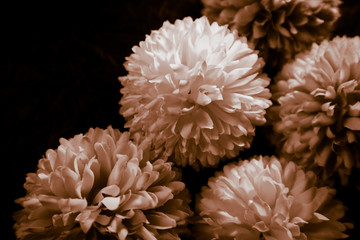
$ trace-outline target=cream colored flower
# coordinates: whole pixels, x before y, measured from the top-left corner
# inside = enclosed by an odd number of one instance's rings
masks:
[[[265,124],[265,109],[272,105],[269,99],[271,95],[267,87],[271,79],[261,72],[264,63],[262,59],[258,57],[257,52],[249,48],[245,39],[239,38],[236,32],[231,32],[227,28],[216,23],[210,25],[206,17],[199,18],[194,21],[188,17],[171,24],[166,21],[159,30],[154,31],[143,41],[137,46],[133,47],[133,53],[127,59],[125,66],[129,74],[119,78],[123,86],[120,112],[128,121],[125,126],[130,128],[131,134],[142,142],[151,144],[155,154],[162,154],[165,158],[175,153],[175,160],[179,165],[206,166],[216,166],[221,157],[235,157],[241,149],[249,147],[255,133],[255,126]]]
[[[247,37],[250,42],[254,43],[256,48],[260,50],[264,56],[267,63],[273,64],[273,61],[279,60],[283,61],[294,56],[294,54],[310,47],[313,42],[319,42],[325,38],[329,38],[335,21],[339,18],[340,12],[338,7],[341,2],[340,0],[241,0],[202,0],[204,5],[203,14],[208,17],[211,22],[216,21],[221,25],[228,24],[230,29],[236,29],[240,35]],[[280,55],[278,59],[273,58],[275,53]]]
[[[159,159],[151,163],[144,158],[141,151],[129,139],[129,134],[108,127],[105,131],[98,128],[89,130],[85,135],[80,134],[68,140],[60,138],[60,146],[55,150],[49,149],[44,157],[39,162],[37,172],[28,174],[24,185],[27,191],[26,196],[16,201],[25,208],[15,214],[16,222],[15,226],[17,238],[22,240],[33,239],[155,239],[178,239],[177,233],[186,223],[188,218],[192,213],[188,205],[189,199],[184,183],[179,181],[179,173],[172,169],[171,163]]]
[[[360,164],[360,56],[360,38],[335,37],[331,42],[326,40],[319,45],[314,44],[311,50],[297,55],[296,59],[285,66],[276,78],[276,84],[273,88],[273,96],[279,105],[271,109],[270,115],[274,120],[274,130],[281,134],[283,140],[282,153],[290,155],[305,167],[321,172],[324,181],[337,171],[340,175],[345,185],[353,168],[359,168]]]
[[[316,176],[310,171],[306,173],[293,162],[280,161],[275,157],[260,157],[245,161],[241,161],[237,164],[229,164],[225,166],[222,172],[218,172],[215,177],[209,179],[208,186],[203,187],[197,203],[197,208],[202,219],[196,229],[200,231],[195,234],[200,239],[211,236],[215,239],[243,239],[250,240],[255,239],[278,240],[333,239],[338,239],[348,237],[343,232],[346,228],[345,224],[338,221],[344,214],[344,207],[342,203],[332,199],[336,191],[328,187],[316,187]]]

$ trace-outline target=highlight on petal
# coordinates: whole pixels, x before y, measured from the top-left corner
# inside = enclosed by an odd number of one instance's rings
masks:
[[[306,239],[311,239],[316,236],[316,239],[340,239],[348,237],[344,232],[348,225],[339,221],[344,216],[345,208],[341,202],[334,200],[335,190],[328,187],[316,187],[316,176],[310,172],[305,172],[297,165],[284,159],[279,160],[276,156],[259,156],[252,159],[226,165],[222,171],[216,173],[215,177],[210,178],[207,186],[203,187],[197,199],[196,209],[199,216],[194,228],[194,238],[199,239]]]
[[[256,49],[260,50],[266,62],[272,65],[282,64],[293,57],[297,53],[307,49],[315,42],[319,42],[330,37],[336,21],[340,16],[340,11],[339,6],[342,0],[318,0],[314,1],[292,0],[241,0],[233,1],[211,0],[202,0],[204,7],[202,13],[209,18],[210,22],[217,22],[221,25],[227,25],[232,30],[236,30],[242,36],[246,36],[249,42],[253,43]]]
[[[294,60],[285,65],[276,77],[272,89],[275,105],[269,110],[269,118],[281,140],[277,142],[281,154],[287,155],[307,169],[313,170],[320,175],[323,181],[331,183],[336,175],[340,176],[342,185],[347,184],[349,176],[354,170],[360,166],[360,113],[359,109],[360,95],[360,37],[336,37],[330,41],[325,40],[320,45],[314,44],[311,50],[298,54]]]
[[[195,20],[187,16],[182,20],[176,20],[174,25],[166,21],[159,30],[152,31],[139,45],[133,48],[133,53],[127,58],[124,65],[129,75],[118,78],[124,88],[120,90],[123,95],[120,101],[121,106],[120,111],[127,121],[126,126],[134,139],[139,139],[143,147],[148,147],[154,156],[160,155],[164,159],[173,155],[176,163],[181,166],[192,165],[194,168],[216,166],[222,157],[234,157],[242,150],[249,147],[255,134],[255,127],[265,123],[265,110],[272,104],[269,99],[271,95],[267,87],[271,80],[261,71],[265,63],[258,53],[249,47],[245,38],[239,37],[236,32],[232,32],[224,26],[209,23],[205,16]]]
[[[84,135],[80,134],[70,139],[61,139],[59,147],[55,150],[48,150],[45,156],[39,162],[37,172],[28,174],[24,185],[27,192],[26,196],[15,201],[24,208],[14,214],[16,235],[18,239],[94,239],[94,235],[103,238],[115,239],[140,238],[147,237],[153,239],[179,239],[179,234],[184,233],[188,220],[192,213],[189,207],[190,197],[184,183],[180,181],[179,171],[172,167],[172,163],[160,159],[150,162],[141,148],[128,139],[130,135],[126,132],[122,133],[110,126],[106,129],[92,128]]]

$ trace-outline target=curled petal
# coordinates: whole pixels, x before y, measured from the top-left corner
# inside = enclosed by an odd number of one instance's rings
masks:
[[[32,239],[61,239],[65,238],[78,239],[108,238],[115,239],[142,238],[149,239],[178,239],[180,234],[185,233],[185,227],[188,222],[188,218],[193,214],[189,207],[190,197],[184,184],[180,180],[180,173],[178,169],[173,168],[171,162],[166,162],[162,159],[156,159],[152,162],[149,162],[150,154],[140,146],[131,141],[129,133],[123,133],[109,126],[107,129],[91,129],[84,135],[80,134],[70,139],[61,139],[60,144],[57,150],[47,151],[47,156],[39,160],[37,172],[28,174],[24,185],[27,191],[26,196],[15,201],[24,208],[15,214],[15,225],[16,235],[19,240]]]
[[[251,239],[259,239],[260,234],[266,239],[307,239],[317,234],[316,226],[321,223],[322,231],[328,231],[327,237],[334,239],[338,237],[344,238],[345,224],[338,221],[344,213],[344,207],[339,201],[333,200],[334,189],[322,187],[317,189],[313,176],[310,172],[306,173],[297,165],[284,159],[279,159],[275,157],[259,156],[250,160],[240,161],[236,164],[229,164],[224,167],[224,171],[218,172],[214,178],[210,178],[207,186],[202,189],[196,206],[200,219],[196,221],[195,226],[197,239],[203,239],[203,236],[213,236],[217,238],[242,239],[247,236]],[[272,175],[271,171],[279,173],[280,177],[276,174]],[[328,209],[333,209],[329,215]],[[339,226],[334,229],[334,225]]]
[[[182,20],[177,20],[173,25],[166,21],[161,28],[153,32],[135,47],[124,65],[128,72],[127,76],[120,77],[123,95],[120,101],[121,107],[120,112],[125,117],[132,136],[142,136],[141,141],[153,146],[151,154],[165,158],[173,155],[176,163],[182,166],[190,165],[197,169],[201,167],[216,166],[224,156],[236,156],[239,151],[249,147],[255,133],[254,127],[265,124],[265,109],[271,105],[269,89],[265,88],[269,85],[270,80],[262,71],[264,60],[258,56],[258,52],[249,47],[245,38],[238,36],[236,32],[232,32],[224,26],[220,26],[216,23],[210,24],[206,16],[195,20],[187,17]],[[250,10],[254,11],[260,4],[255,4]]]
[[[325,40],[318,44],[313,44],[310,50],[298,54],[293,61],[285,65],[275,78],[273,93],[278,106],[269,110],[269,117],[272,121],[276,135],[275,140],[279,150],[307,169],[313,170],[318,173],[324,184],[333,182],[337,175],[341,177],[341,185],[346,183],[352,171],[360,166],[349,159],[357,159],[360,152],[360,136],[359,103],[360,79],[358,73],[360,62],[360,37],[336,37],[331,40]]]

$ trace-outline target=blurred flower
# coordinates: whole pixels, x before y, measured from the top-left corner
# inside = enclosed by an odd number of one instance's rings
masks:
[[[311,50],[297,55],[294,61],[286,64],[275,80],[276,84],[273,88],[273,96],[279,105],[273,107],[269,114],[273,122],[275,131],[281,134],[283,142],[281,146],[282,153],[291,155],[305,167],[317,171],[321,171],[323,180],[326,180],[338,170],[343,184],[347,182],[353,168],[360,168],[360,60],[360,38],[335,37],[332,41],[323,41],[320,45],[314,44]]]
[[[178,181],[179,173],[172,169],[171,163],[158,159],[152,163],[144,158],[141,151],[129,140],[129,134],[108,127],[105,131],[98,128],[89,130],[85,135],[80,134],[69,140],[60,139],[60,146],[55,150],[48,150],[45,157],[39,161],[37,173],[28,173],[24,187],[27,191],[26,196],[16,201],[25,208],[15,213],[14,217],[16,221],[14,228],[18,239],[101,239],[106,236],[110,239],[177,239],[177,228],[186,225],[186,220],[192,213],[188,205],[189,199],[184,183]]]
[[[239,38],[237,32],[231,32],[225,26],[220,27],[217,23],[210,25],[206,17],[201,18],[194,21],[188,17],[171,24],[166,21],[159,30],[153,32],[137,46],[133,47],[133,53],[127,59],[125,66],[129,74],[119,78],[123,86],[120,112],[128,121],[124,127],[129,127],[132,135],[140,139],[142,143],[150,143],[155,154],[163,154],[166,158],[175,153],[175,160],[179,166],[192,165],[193,167],[217,165],[221,157],[235,157],[241,149],[249,147],[255,133],[255,126],[265,124],[265,109],[271,105],[269,90],[265,87],[269,85],[270,79],[261,72],[264,63],[262,59],[258,57],[257,52],[249,48],[244,38]]]
[[[315,188],[316,178],[314,173],[310,171],[306,173],[293,162],[280,161],[275,157],[260,157],[249,160],[241,161],[237,164],[229,164],[225,166],[222,172],[218,172],[215,177],[209,179],[208,186],[203,187],[197,203],[197,208],[202,219],[196,227],[200,232],[195,233],[199,239],[210,239],[211,234],[214,239],[263,239],[270,240],[279,239],[283,240],[304,239],[336,239],[348,237],[342,232],[346,229],[346,225],[338,221],[344,214],[345,208],[341,202],[332,199],[336,191],[328,187]]]
[[[227,1],[219,0],[202,0],[204,5],[203,14],[208,17],[211,22],[216,21],[221,25],[228,24],[230,29],[236,29],[240,35],[247,37],[250,42],[254,43],[256,49],[259,49],[264,56],[266,62],[272,63],[277,60],[283,61],[292,57],[296,53],[306,49],[314,42],[319,42],[324,39],[330,37],[334,22],[340,17],[340,12],[338,7],[341,2],[340,0],[313,0],[309,1],[299,0],[231,0]],[[279,59],[274,59],[274,53],[281,54]]]

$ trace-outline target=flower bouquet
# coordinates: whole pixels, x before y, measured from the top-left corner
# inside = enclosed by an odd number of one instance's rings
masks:
[[[154,30],[132,49],[124,64],[127,74],[118,78],[121,84],[120,113],[124,118],[126,131],[121,131],[110,126],[106,129],[91,128],[86,132],[67,139],[61,137],[58,149],[49,149],[39,161],[36,171],[27,175],[25,184],[26,194],[15,201],[23,208],[14,213],[16,237],[21,240],[42,239],[262,239],[270,240],[346,239],[354,226],[351,220],[345,217],[347,208],[336,196],[337,190],[347,186],[360,167],[360,37],[332,36],[335,24],[340,16],[341,0],[202,0],[204,16],[195,19],[187,16],[174,22],[165,21],[158,30]],[[215,175],[202,181],[208,182],[197,192],[193,191],[182,171],[200,173],[214,168]],[[275,150],[270,156],[264,155],[252,148],[260,134]]]

